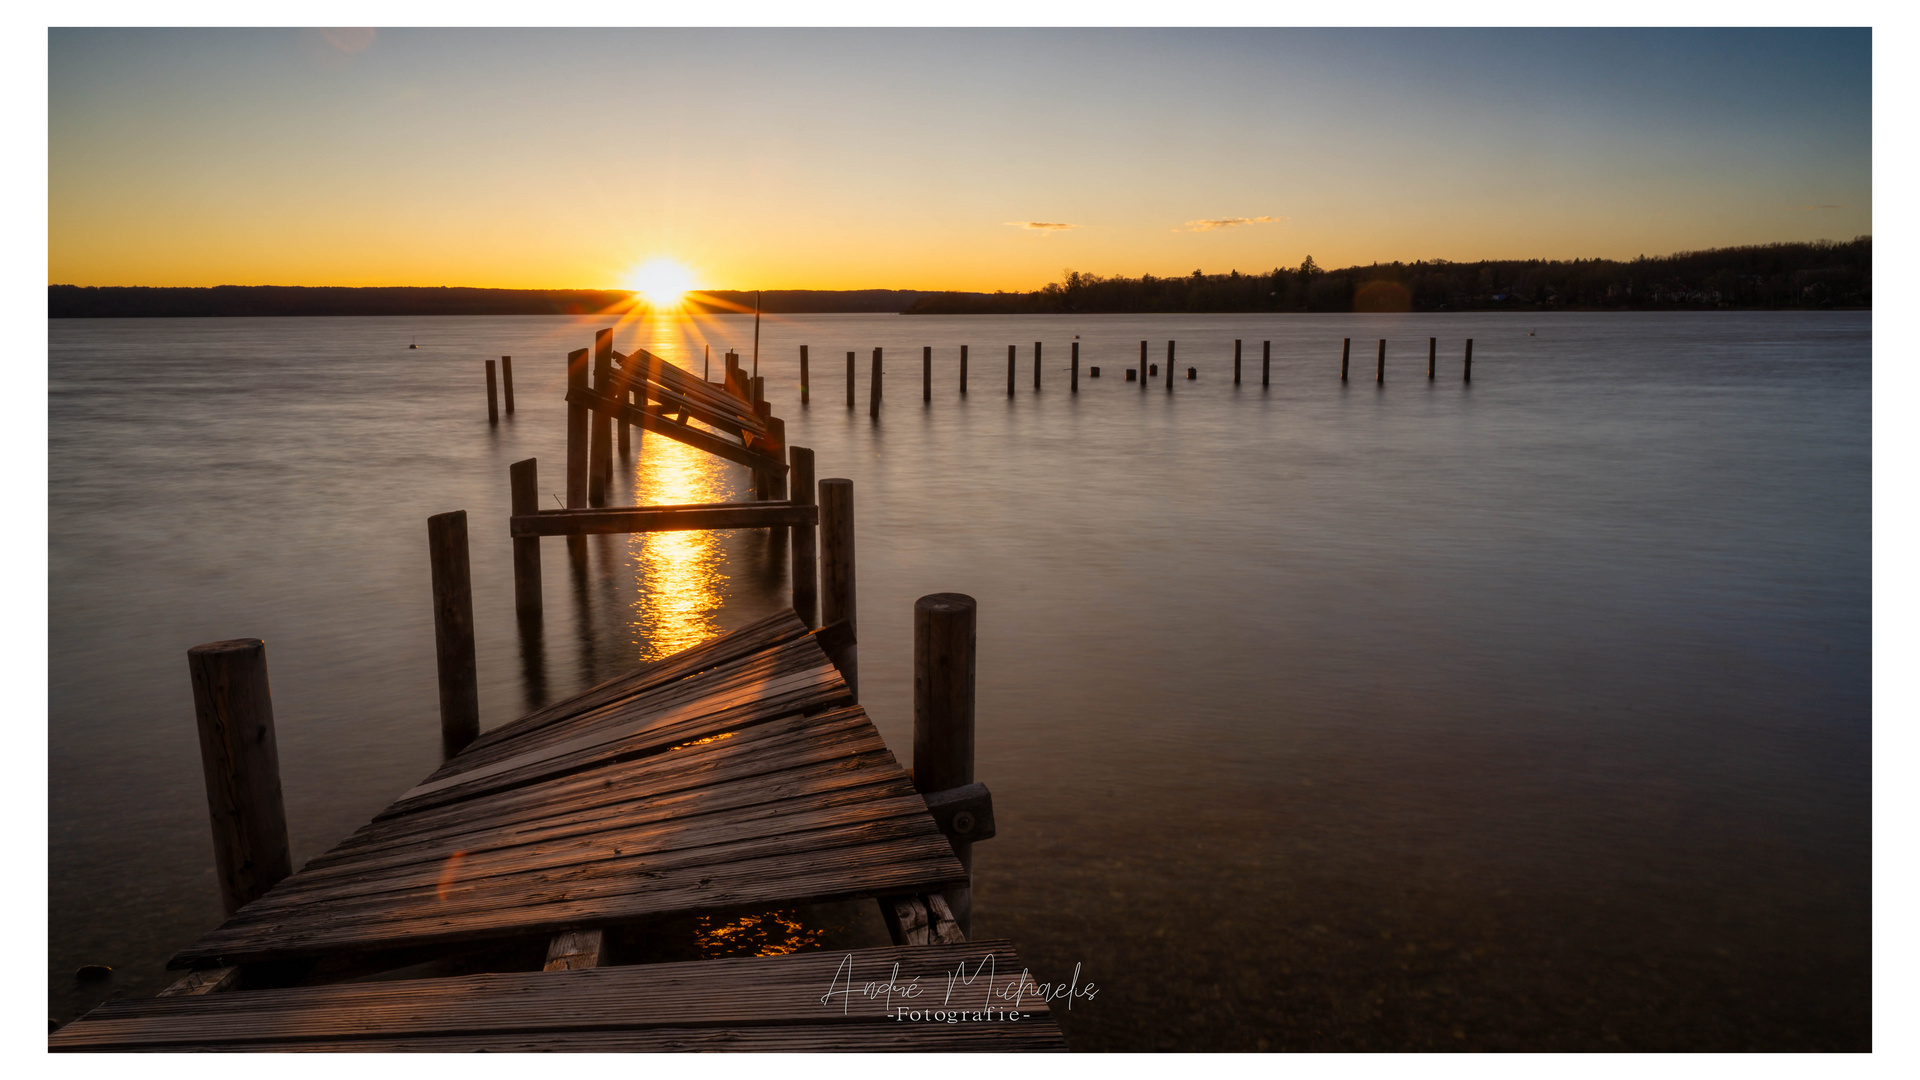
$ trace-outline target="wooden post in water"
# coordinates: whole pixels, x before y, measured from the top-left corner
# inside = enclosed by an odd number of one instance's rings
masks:
[[[1241,339],[1235,339],[1234,343],[1233,366],[1233,384],[1238,386],[1241,382]]]
[[[882,393],[882,348],[876,347],[872,352],[870,383],[870,417],[877,419],[879,415]]]
[[[828,629],[844,622],[845,627],[826,648],[829,656],[851,689],[854,701],[858,701],[857,626],[856,611],[853,484],[848,478],[830,478],[819,481],[821,569],[821,626]]]
[[[517,537],[512,540],[516,613],[520,619],[540,619],[543,612],[541,563],[538,537]],[[510,464],[511,514],[515,516],[532,515],[539,511],[537,459],[531,458]]]
[[[810,398],[808,345],[800,345],[800,401],[803,406],[808,405]]]
[[[1077,393],[1079,377],[1079,343],[1077,339],[1071,343],[1071,362],[1070,393]]]
[[[587,508],[588,502],[588,477],[589,411],[583,406],[569,402],[567,406],[567,434],[566,495],[567,507],[571,509]],[[569,390],[584,389],[588,384],[589,350],[581,349],[568,354],[567,383]],[[568,536],[569,554],[577,559],[584,558],[586,551],[585,536]]]
[[[486,360],[485,365],[489,425],[497,425],[499,417],[497,397],[495,364],[494,360]]]
[[[1169,392],[1173,390],[1174,374],[1175,344],[1174,340],[1168,340],[1165,379],[1165,387]]]
[[[1470,382],[1471,378],[1471,366],[1473,339],[1466,339],[1465,352],[1465,357],[1463,371],[1463,382]]]
[[[443,748],[449,758],[478,736],[479,725],[475,650],[466,513],[462,510],[434,515],[428,519]]]
[[[1340,377],[1342,382],[1348,381],[1348,365],[1350,349],[1350,338],[1343,338],[1343,342]]]
[[[192,685],[219,886],[225,914],[229,915],[256,899],[292,871],[264,646],[261,639],[234,639],[195,646],[187,654]]]
[[[590,412],[591,431],[588,485],[588,505],[595,507],[605,506],[612,473],[612,431],[611,418],[603,413]],[[612,333],[610,329],[596,332],[593,349],[593,389],[603,395],[612,395]]]
[[[1041,370],[1042,358],[1042,342],[1034,342],[1033,374],[1033,388],[1037,391],[1041,389],[1042,374]]]
[[[924,796],[974,783],[976,601],[971,596],[955,593],[939,593],[920,597],[914,608],[914,732],[913,777],[915,788]],[[970,932],[972,858],[970,841],[951,839],[952,847],[969,877],[969,884],[949,890],[946,895],[963,935]]]
[[[856,403],[856,353],[849,350],[846,354],[846,404],[849,409],[853,408]]]
[[[511,362],[511,357],[503,355],[500,359],[505,409],[506,414],[512,415],[515,411]]]
[[[793,526],[791,555],[792,597],[794,610],[809,627],[819,627],[818,610],[819,600],[817,526]],[[788,450],[792,475],[792,502],[797,505],[814,505],[817,501],[814,473],[814,453],[810,448],[795,446]]]
[[[1270,384],[1270,340],[1263,341],[1262,378],[1263,387]]]
[[[1146,391],[1148,379],[1148,342],[1144,340],[1140,342],[1140,359],[1138,371],[1138,378],[1141,390]]]
[[[924,346],[923,351],[923,403],[931,403],[931,386],[932,350],[931,346]]]
[[[1386,343],[1385,339],[1379,339],[1378,350],[1376,382],[1380,385],[1384,385],[1384,365],[1385,347]]]
[[[960,348],[959,391],[963,396],[967,393],[968,371],[968,346],[963,344]]]
[[[1437,338],[1429,337],[1429,364],[1428,377],[1431,382],[1435,377],[1437,346]]]
[[[615,422],[616,440],[616,447],[618,454],[623,460],[629,457],[631,452],[631,443],[630,426],[625,418],[621,417]],[[616,397],[624,405],[634,404],[633,393],[623,385],[617,390]]]
[[[1017,346],[1008,345],[1008,354],[1007,393],[1010,398],[1015,396],[1016,374],[1016,358]]]

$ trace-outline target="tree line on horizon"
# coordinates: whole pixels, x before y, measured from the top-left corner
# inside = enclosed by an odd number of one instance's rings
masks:
[[[1258,274],[1194,272],[1185,277],[1107,277],[1067,270],[1060,281],[1030,292],[941,293],[922,298],[906,310],[907,314],[1187,313],[1204,312],[1378,312],[1476,310],[1772,309],[1871,308],[1872,237],[1862,236],[1846,242],[1820,241],[1719,248],[1623,261],[1602,259],[1393,262],[1326,270],[1309,256],[1297,267]]]
[[[348,316],[592,315],[625,313],[635,306],[635,293],[625,290],[546,290],[431,287],[222,286],[206,287],[169,287],[49,285],[49,318]],[[762,310],[771,313],[865,312],[897,313],[929,293],[921,290],[765,290],[757,297]],[[757,298],[752,291],[716,290],[689,294],[687,307],[697,313],[752,312]]]

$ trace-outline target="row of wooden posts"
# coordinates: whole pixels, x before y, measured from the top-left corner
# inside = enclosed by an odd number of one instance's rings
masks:
[[[878,417],[882,398],[883,348],[872,349],[869,386],[869,413]],[[1144,390],[1149,378],[1159,375],[1161,365],[1148,363],[1148,341],[1140,341],[1140,367],[1126,369],[1126,381],[1138,381]],[[803,344],[800,348],[800,393],[803,406],[811,402],[810,347]],[[857,352],[846,352],[846,407],[856,406]],[[922,358],[923,403],[933,399],[933,347],[925,346]],[[1017,346],[1007,346],[1007,397],[1015,396],[1017,383]],[[1032,389],[1042,389],[1043,342],[1034,342],[1032,357]],[[959,354],[958,387],[961,394],[968,393],[969,365],[969,346],[961,345]],[[1070,391],[1078,393],[1080,376],[1080,342],[1071,342]],[[1164,387],[1171,391],[1174,382],[1176,341],[1168,340]],[[1270,385],[1272,358],[1270,341],[1262,341],[1261,386]],[[1235,339],[1233,350],[1233,383],[1242,383],[1242,339]],[[1427,378],[1436,378],[1438,339],[1429,337]],[[1466,339],[1463,366],[1463,381],[1471,382],[1472,339]],[[1340,381],[1347,381],[1351,340],[1345,338],[1342,347]],[[1376,381],[1384,385],[1386,340],[1380,339]],[[1187,367],[1186,379],[1197,380],[1197,368]],[[1089,366],[1089,377],[1100,377],[1100,366]]]

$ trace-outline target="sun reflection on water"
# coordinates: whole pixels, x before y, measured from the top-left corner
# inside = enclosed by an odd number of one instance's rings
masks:
[[[639,572],[639,588],[632,604],[631,634],[642,661],[652,661],[698,644],[719,633],[718,614],[728,576],[724,571],[725,555],[715,533],[703,530],[632,535],[628,547]],[[662,435],[642,435],[635,456],[633,483],[637,505],[704,503],[728,501],[734,495],[725,464],[712,456]]]

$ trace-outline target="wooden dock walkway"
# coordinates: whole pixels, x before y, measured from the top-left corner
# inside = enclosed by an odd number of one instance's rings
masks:
[[[195,971],[166,997],[107,1003],[51,1036],[50,1049],[623,1050],[945,1050],[1066,1049],[1058,1030],[1007,942],[965,942],[939,894],[969,880],[953,845],[821,646],[821,636],[788,611],[710,641],[484,734],[346,840],[241,909],[168,962]],[[864,897],[880,899],[902,948],[597,968],[597,930],[673,913],[757,910]],[[584,962],[549,962],[549,971],[212,992],[249,966],[313,962],[555,934],[555,957],[587,933]],[[887,980],[898,962],[897,986],[920,974],[929,999],[864,995],[857,987]],[[954,1008],[980,1019],[934,1023],[886,1010]],[[976,978],[984,962],[991,977],[965,983],[943,1004],[948,975]]]

